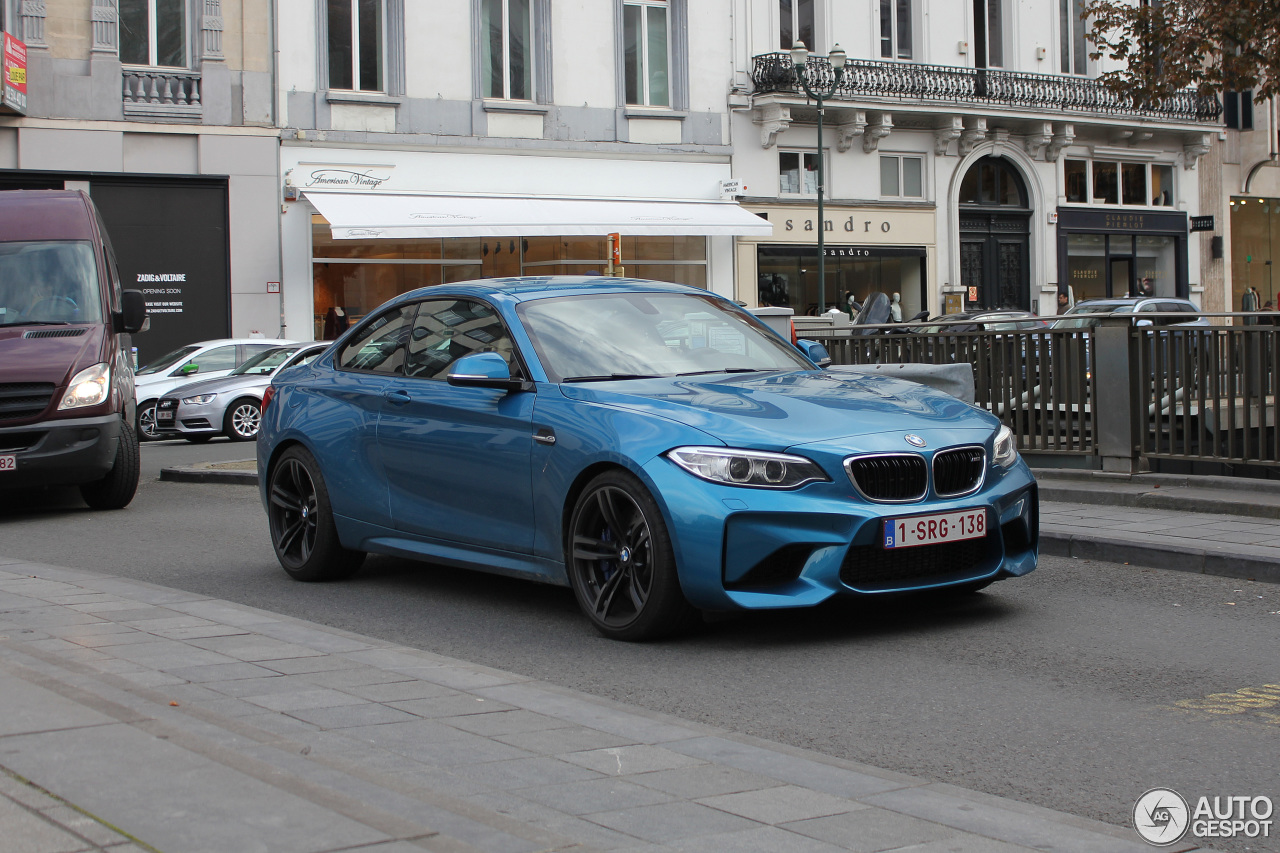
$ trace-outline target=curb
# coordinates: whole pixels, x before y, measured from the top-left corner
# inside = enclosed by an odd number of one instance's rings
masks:
[[[1047,531],[1042,527],[1040,533],[1040,553],[1044,555],[1086,559],[1209,575],[1280,584],[1280,561],[1213,550],[1180,547],[1176,548],[1150,543],[1142,543],[1099,536],[1084,537]]]
[[[197,483],[213,483],[257,486],[259,479],[256,471],[232,470],[195,466],[161,468],[159,479],[163,481]]]
[[[1280,519],[1280,503],[1258,501],[1267,495],[1255,495],[1252,500],[1240,499],[1240,489],[1228,495],[1224,493],[1210,496],[1207,490],[1194,494],[1177,494],[1173,492],[1149,491],[1120,491],[1092,489],[1083,484],[1056,484],[1049,480],[1038,480],[1041,500],[1045,502],[1082,504],[1166,510],[1272,519]]]

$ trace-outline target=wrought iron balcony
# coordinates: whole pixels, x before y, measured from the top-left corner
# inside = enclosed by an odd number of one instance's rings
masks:
[[[1216,122],[1222,111],[1217,99],[1184,91],[1157,105],[1135,105],[1131,98],[1115,93],[1097,80],[1064,75],[1046,75],[998,70],[849,59],[842,72],[832,100],[849,100],[862,98],[915,99],[924,102],[977,104],[992,107],[1028,108],[1048,112],[1059,112],[1146,116],[1177,121]],[[780,52],[755,56],[752,77],[755,94],[777,93],[802,95],[789,53]],[[826,58],[811,56],[805,70],[813,87],[829,87],[836,74]]]

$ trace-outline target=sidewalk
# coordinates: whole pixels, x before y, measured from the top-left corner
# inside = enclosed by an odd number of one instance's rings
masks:
[[[911,851],[915,853],[1017,853],[1034,850],[1135,853],[1149,849],[1132,830],[829,757],[618,704],[501,671],[206,597],[85,571],[0,559],[0,849],[33,853],[225,851],[229,853],[360,850],[380,853],[574,851]]]

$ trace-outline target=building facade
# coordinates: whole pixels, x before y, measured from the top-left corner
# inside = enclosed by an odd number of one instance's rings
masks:
[[[444,0],[422,4],[397,0],[280,0],[281,171],[285,195],[282,233],[286,322],[293,335],[305,328],[317,338],[331,338],[382,301],[417,286],[515,274],[603,274],[621,265],[625,273],[692,284],[726,294],[734,291],[734,238],[768,232],[768,224],[736,205],[721,189],[732,176],[727,92],[732,49],[724,25],[732,11],[731,0]]]
[[[152,319],[150,330],[134,337],[142,362],[192,340],[258,333],[274,338],[280,327],[278,212],[278,138],[273,107],[271,3],[267,0],[247,0],[225,5],[219,0],[43,0],[0,0],[6,41],[24,47],[25,103],[6,102],[6,114],[0,115],[0,189],[84,188],[101,210],[126,283],[145,291]]]
[[[736,293],[741,301],[787,305],[805,314],[863,299],[871,290],[900,293],[904,316],[1003,306],[1054,314],[1058,288],[1069,289],[1075,299],[1130,294],[1149,276],[1157,294],[1202,299],[1201,240],[1191,240],[1190,217],[1200,214],[1200,164],[1221,127],[1216,100],[1177,98],[1154,110],[1135,110],[1095,82],[1105,67],[1088,57],[1079,0],[880,0],[858,3],[737,0],[733,19],[735,39],[733,91],[734,176],[749,188],[742,203],[771,222],[774,234],[739,245]],[[799,87],[789,51],[798,39],[812,52],[805,71],[812,87],[834,86],[823,110],[824,151],[817,153],[817,104]],[[816,215],[818,156],[823,157],[825,222],[819,226]],[[825,281],[817,281],[817,228],[824,227]],[[838,77],[828,57],[838,42],[849,58]]]
[[[1273,100],[1254,102],[1251,92],[1228,94],[1224,100],[1226,128],[1214,148],[1220,165],[1220,184],[1212,195],[1217,219],[1221,224],[1215,235],[1221,238],[1209,247],[1224,285],[1220,286],[1217,310],[1240,311],[1245,304],[1245,291],[1251,288],[1257,293],[1257,308],[1276,307],[1280,298],[1280,273],[1274,272],[1280,261],[1280,131],[1277,124],[1277,107]]]

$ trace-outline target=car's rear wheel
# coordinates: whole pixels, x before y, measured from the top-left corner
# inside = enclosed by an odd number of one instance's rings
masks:
[[[96,510],[119,509],[128,505],[135,495],[140,477],[140,455],[137,434],[122,420],[114,464],[105,477],[99,480],[81,485],[80,490],[83,499],[91,508]]]
[[[136,437],[140,441],[146,441],[155,440],[159,437],[156,428],[156,406],[158,401],[154,399],[149,399],[138,405],[137,410]]]
[[[233,441],[248,441],[256,439],[260,428],[261,420],[261,406],[259,401],[252,398],[243,398],[233,402],[228,408],[224,417],[224,434]]]
[[[270,534],[274,550],[281,565],[290,576],[299,581],[321,581],[350,577],[365,559],[365,553],[344,548],[340,543],[327,490],[317,462],[305,448],[295,446],[286,450],[271,471],[268,489]]]
[[[692,624],[698,613],[685,599],[679,583],[672,544],[657,503],[635,476],[620,470],[603,473],[590,482],[577,501],[570,521],[566,563],[571,584],[581,609],[599,632],[609,638],[632,641],[655,639],[681,631]]]

